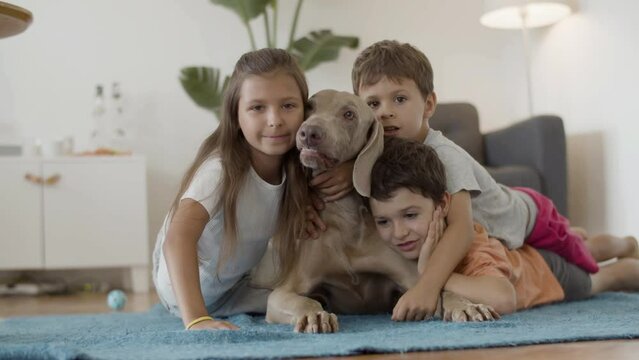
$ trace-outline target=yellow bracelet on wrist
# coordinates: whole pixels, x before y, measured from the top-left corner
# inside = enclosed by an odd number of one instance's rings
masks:
[[[210,316],[203,316],[193,320],[187,325],[185,329],[188,330],[195,325],[199,323],[204,321],[211,320],[212,322],[213,318]]]

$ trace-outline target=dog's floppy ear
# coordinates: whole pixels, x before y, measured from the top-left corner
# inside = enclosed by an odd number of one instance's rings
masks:
[[[382,124],[378,121],[374,119],[369,130],[369,136],[366,144],[355,160],[353,171],[353,184],[356,191],[361,195],[366,197],[370,197],[370,189],[371,183],[370,179],[372,168],[375,162],[381,154],[383,150],[384,140],[384,130]]]

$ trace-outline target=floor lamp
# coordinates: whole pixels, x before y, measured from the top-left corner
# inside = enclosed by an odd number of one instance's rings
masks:
[[[485,0],[483,13],[480,19],[480,23],[487,27],[501,29],[520,29],[522,33],[522,37],[524,50],[526,71],[528,107],[529,115],[533,116],[533,105],[532,86],[530,70],[530,50],[528,34],[528,29],[551,25],[561,20],[571,14],[572,10],[569,1],[555,0]]]

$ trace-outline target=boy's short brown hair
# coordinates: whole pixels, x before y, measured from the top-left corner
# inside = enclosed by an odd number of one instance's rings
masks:
[[[395,137],[386,137],[384,145],[384,151],[373,166],[371,173],[371,190],[370,197],[376,200],[383,201],[390,199],[396,191],[402,188],[406,188],[414,192],[439,203],[445,194],[446,188],[446,176],[444,166],[437,154],[431,147],[422,143]]]
[[[362,51],[355,61],[352,70],[352,80],[354,93],[358,94],[361,86],[369,86],[374,84],[381,80],[384,76],[394,81],[399,81],[403,78],[412,79],[416,84],[424,98],[424,99],[433,92],[434,88],[433,83],[433,71],[430,62],[424,53],[407,43],[402,43],[392,40],[384,40],[373,44]]]

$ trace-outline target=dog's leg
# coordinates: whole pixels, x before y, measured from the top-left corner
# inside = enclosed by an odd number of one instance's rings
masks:
[[[459,322],[474,321],[486,321],[497,320],[501,317],[492,307],[487,305],[474,303],[464,297],[449,291],[442,291],[440,299],[437,305],[436,316],[441,316],[442,320],[447,321]]]
[[[354,260],[354,266],[356,271],[361,272],[371,272],[385,275],[406,291],[414,286],[417,282],[419,278],[416,265],[413,261],[408,261],[398,254],[385,244],[380,239],[374,238],[369,243],[368,256],[363,256]]]
[[[294,332],[315,333],[326,333],[337,332],[339,328],[337,316],[324,310],[319,302],[304,296],[298,294],[285,288],[281,287],[274,290],[269,296],[267,306],[266,321],[270,323],[285,323],[294,325]]]

